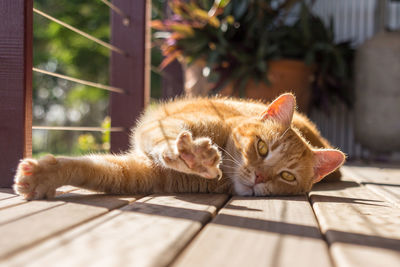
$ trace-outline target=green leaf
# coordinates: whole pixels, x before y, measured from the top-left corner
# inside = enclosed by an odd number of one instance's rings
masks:
[[[215,0],[214,2],[218,7],[219,8],[223,8],[227,6],[229,4],[230,0]]]
[[[207,61],[207,65],[210,67],[214,67],[212,66],[217,62],[218,62],[219,55],[218,51],[215,50],[213,51],[209,54]]]
[[[267,66],[266,61],[262,60],[260,60],[257,65],[257,69],[261,72],[263,73],[266,72],[267,68]]]
[[[311,50],[307,52],[305,56],[304,60],[307,65],[312,65],[315,61],[315,54],[314,50]]]

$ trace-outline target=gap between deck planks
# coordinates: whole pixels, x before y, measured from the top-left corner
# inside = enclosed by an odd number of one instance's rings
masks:
[[[11,188],[0,188],[0,200],[16,197],[16,196]]]
[[[8,266],[47,266],[55,262],[68,266],[106,265],[111,266],[164,266],[170,264],[177,266],[239,266],[247,265],[280,266],[297,265],[332,266],[331,257],[335,266],[400,266],[399,236],[400,222],[399,210],[392,198],[387,198],[383,190],[378,196],[372,186],[379,187],[383,183],[374,180],[383,177],[379,171],[372,178],[368,177],[369,185],[362,181],[366,178],[358,172],[352,172],[351,168],[344,168],[345,181],[339,183],[319,184],[309,196],[322,231],[329,245],[329,252],[326,244],[319,233],[319,229],[312,210],[306,197],[271,198],[232,198],[225,207],[221,209],[215,218],[202,229],[227,199],[227,195],[213,202],[193,199],[193,195],[157,196],[146,197],[114,211],[104,213],[67,231],[63,229],[61,234],[50,227],[52,234],[29,248],[8,258]],[[47,210],[28,217],[46,215]],[[76,214],[72,209],[62,216]],[[400,181],[393,180],[391,184],[398,186]],[[62,206],[50,208],[63,210]],[[347,178],[357,179],[357,183]],[[12,225],[24,218],[9,224]]]
[[[233,197],[229,202],[195,239],[172,266],[306,266],[332,266],[329,256],[328,248],[321,236],[312,210],[306,196],[296,196],[294,197],[275,197],[263,198],[255,197],[251,198]]]
[[[216,213],[218,209],[225,203],[228,197],[227,195],[200,194],[188,194],[184,195],[152,195],[141,199],[120,209],[111,212],[92,221],[65,233],[54,237],[26,251],[8,259],[7,264],[11,266],[25,265],[32,266],[48,266],[55,262],[63,266],[82,266],[93,265],[114,266],[165,266],[171,261]],[[33,257],[35,261],[31,261]]]
[[[5,209],[9,214],[9,223],[6,222],[0,226],[0,248],[0,261],[35,244],[85,222],[107,213],[108,211],[125,205],[135,200],[137,196],[122,197],[124,196],[117,197],[101,194],[94,194],[84,190],[77,193],[72,192],[58,197],[52,201],[42,201],[40,205],[41,210],[37,209],[38,203],[40,201],[33,201]],[[22,216],[23,210],[27,212],[27,216]],[[36,209],[32,214],[31,208]]]
[[[367,172],[371,169],[356,168],[358,175],[351,171],[353,167],[345,167],[343,181],[336,183],[319,183],[309,195],[316,216],[320,225],[320,229],[328,242],[332,259],[335,266],[386,266],[400,266],[400,211],[397,206],[400,195],[399,190],[400,183],[399,170],[390,170],[391,175],[387,175],[388,169]],[[307,260],[314,261],[312,266],[322,266],[315,261],[325,258],[315,250],[302,251],[303,246],[299,244],[282,246],[276,255],[273,254],[277,242],[266,242],[264,255],[256,252],[261,235],[253,236],[253,242],[246,242],[250,235],[241,233],[234,229],[221,229],[218,222],[224,214],[224,208],[211,224],[207,226],[176,262],[176,266],[242,266],[246,265],[275,266],[307,266]],[[264,231],[273,233],[283,229],[281,217],[277,229],[265,226]],[[217,249],[219,253],[204,260],[204,255],[208,255]],[[290,235],[298,235],[301,231],[289,231]],[[244,225],[249,223],[247,217],[240,223]],[[295,215],[295,211],[291,210],[291,214],[298,219],[303,217]],[[246,203],[245,207],[253,207],[251,203]],[[278,238],[285,238],[284,231]],[[248,258],[239,254],[243,251]],[[265,236],[272,233],[262,232]],[[348,178],[353,177],[358,183]],[[397,178],[393,178],[393,174],[397,174]],[[224,242],[222,237],[229,240]],[[271,203],[271,197],[267,201]],[[298,253],[299,249],[304,253]],[[358,174],[363,171],[363,175]]]
[[[0,191],[0,195],[1,193],[10,192],[6,194],[9,196],[2,199],[0,199],[0,205],[0,213],[2,209],[3,209],[27,203],[27,201],[22,198],[22,197],[15,194],[12,189],[5,188],[1,188]],[[78,190],[78,188],[70,186],[63,186],[56,190],[56,196],[57,196]],[[5,219],[0,216],[0,221],[5,221],[3,220]]]
[[[385,168],[361,166],[353,166],[350,168],[346,166],[343,169],[344,173],[352,179],[365,186],[394,204],[400,208],[400,169],[392,168]]]
[[[400,266],[400,208],[387,199],[384,189],[371,188],[370,186],[364,186],[366,181],[374,183],[374,186],[379,186],[382,176],[385,172],[378,172],[370,173],[368,178],[363,177],[357,172],[353,172],[352,166],[343,168],[344,177],[342,182],[329,184],[329,183],[316,185],[314,189],[309,195],[316,215],[319,221],[321,230],[325,236],[330,246],[331,255],[336,266],[361,266],[365,267],[370,266],[382,266],[386,267],[393,266]],[[392,184],[400,187],[400,179]],[[381,192],[376,195],[376,191]]]
[[[74,187],[65,187],[61,190],[57,190],[56,195],[60,197],[50,201],[46,200],[32,201],[28,202],[19,196],[13,198],[0,201],[0,225],[5,224],[18,219],[29,216],[36,213],[42,212],[46,210],[52,209],[54,207],[64,205],[68,203],[62,200],[67,198],[67,200],[75,197],[82,198],[82,196],[86,195],[89,197],[95,193],[91,191],[79,189]],[[8,208],[12,207],[12,209]]]

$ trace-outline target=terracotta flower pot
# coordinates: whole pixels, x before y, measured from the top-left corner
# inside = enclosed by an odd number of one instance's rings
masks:
[[[277,60],[269,62],[268,78],[271,83],[270,85],[263,82],[258,82],[251,80],[248,82],[245,88],[245,96],[249,98],[258,99],[265,101],[270,101],[277,97],[280,94],[286,92],[291,92],[295,94],[300,111],[307,112],[309,106],[311,95],[311,84],[314,78],[314,68],[307,65],[302,61],[296,60]],[[206,95],[212,87],[212,84],[207,83],[206,79],[201,73],[205,62],[201,62],[198,64],[193,64],[189,67],[185,69],[186,78],[185,89],[187,95],[192,96]],[[239,95],[233,84],[229,84],[220,91],[220,94],[225,95]]]
[[[283,60],[269,61],[268,78],[271,84],[269,85],[263,82],[258,82],[251,80],[248,83],[245,88],[245,96],[249,98],[258,99],[268,101],[272,100],[282,93],[287,92],[291,92],[295,94],[299,109],[303,112],[307,112],[311,97],[311,84],[314,78],[314,73],[313,68],[307,65],[303,61],[295,60]],[[221,93],[225,95],[230,95],[235,94],[232,86],[227,86]]]

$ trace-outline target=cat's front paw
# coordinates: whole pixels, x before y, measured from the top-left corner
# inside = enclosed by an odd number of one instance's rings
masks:
[[[14,183],[13,187],[15,192],[23,197],[28,200],[37,199],[48,198],[52,198],[55,194],[56,184],[54,183],[57,160],[54,156],[48,155],[39,160],[31,159],[23,159],[18,166],[16,175],[14,179]]]
[[[197,138],[194,141],[190,132],[184,131],[177,137],[176,141],[176,145],[178,160],[171,160],[168,156],[165,158],[167,163],[174,165],[175,169],[189,173],[196,174],[209,179],[218,178],[222,177],[222,172],[219,168],[221,160],[221,155],[216,146],[212,144],[211,139],[207,138]],[[178,159],[183,165],[179,166]]]

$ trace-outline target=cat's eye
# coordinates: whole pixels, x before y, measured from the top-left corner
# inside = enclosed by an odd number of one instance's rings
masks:
[[[294,181],[296,179],[294,175],[286,171],[283,171],[283,173],[282,171],[280,175],[284,180],[289,181]]]
[[[257,149],[260,156],[265,157],[268,153],[268,146],[264,141],[260,140],[259,140],[257,144]]]

